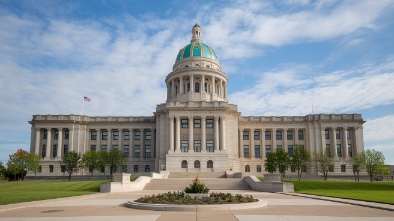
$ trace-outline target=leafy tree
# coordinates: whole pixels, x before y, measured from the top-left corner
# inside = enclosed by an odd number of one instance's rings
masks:
[[[313,155],[315,157],[313,157],[317,164],[318,171],[322,173],[323,173],[324,179],[326,182],[328,174],[330,167],[332,167],[334,166],[333,159],[331,158],[329,153],[328,150],[326,150],[322,153],[318,153],[314,152]]]
[[[383,153],[379,151],[377,151],[373,149],[371,150],[369,149],[365,151],[365,166],[366,170],[370,177],[370,180],[372,183],[373,179],[373,175],[375,174],[379,174],[379,173],[381,169],[384,164],[384,160],[385,160]]]
[[[275,152],[274,152],[267,154],[267,158],[265,164],[265,171],[271,173],[272,173],[276,172],[278,168],[277,165],[276,155]]]
[[[32,173],[33,171],[36,177],[36,173],[40,170],[40,158],[39,154],[29,154],[28,161],[28,170],[32,171]]]
[[[287,152],[286,152],[281,148],[279,148],[275,150],[276,160],[277,167],[279,171],[280,175],[281,173],[281,178],[284,179],[285,174],[290,164],[290,158]]]
[[[89,168],[90,171],[92,171],[97,168],[99,167],[99,156],[98,152],[94,151],[90,151],[86,153],[85,153],[82,158],[84,166],[85,167]]]
[[[348,162],[351,166],[352,167],[355,179],[355,181],[359,182],[359,175],[361,171],[365,169],[365,152],[361,152],[356,155],[354,155],[350,158],[349,158]]]
[[[13,174],[15,182],[17,179],[17,174],[19,174],[20,170],[21,170],[18,164],[16,158],[15,160],[14,153],[13,155],[9,155],[10,157],[9,161],[7,163],[6,177],[11,178],[11,174],[12,176]]]
[[[307,166],[310,161],[310,153],[301,145],[296,145],[295,149],[294,150],[293,158],[291,160],[291,165],[294,166],[297,171],[298,176],[298,180],[300,180],[302,175],[303,169],[307,168]]]
[[[9,164],[10,170],[8,171],[15,175],[15,180],[16,178],[16,174],[20,174],[22,180],[24,180],[24,177],[28,168],[28,162],[29,154],[27,151],[20,149],[18,151],[11,155],[9,155],[9,160],[7,164],[7,168]]]
[[[65,171],[69,174],[69,181],[71,180],[71,176],[73,172],[76,172],[79,168],[83,167],[82,158],[81,154],[74,151],[70,151],[70,152],[64,154],[63,161]]]
[[[107,164],[108,160],[109,156],[108,157],[108,152],[105,150],[103,150],[98,152],[98,165],[97,165],[100,172],[103,172],[105,176],[105,168],[108,163]]]
[[[2,164],[4,163],[0,161],[0,177],[2,180],[5,176],[6,170],[6,167]]]
[[[122,165],[124,165],[126,158],[123,152],[116,148],[113,148],[109,151],[108,156],[106,162],[110,169],[110,175],[114,174],[112,173],[115,172],[116,172],[119,167],[120,169]]]

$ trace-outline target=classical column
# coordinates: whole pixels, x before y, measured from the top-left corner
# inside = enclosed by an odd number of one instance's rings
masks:
[[[337,128],[332,127],[331,130],[331,134],[332,146],[334,147],[330,148],[334,151],[332,153],[334,154],[331,156],[335,156],[333,157],[338,158],[337,148],[336,145],[337,147],[336,138],[336,133],[335,129]]]
[[[74,151],[74,125],[72,125],[72,126],[69,130],[69,152],[72,151]]]
[[[240,156],[238,157],[243,158],[244,158],[243,143],[243,128],[239,128],[239,148]]]
[[[194,93],[194,82],[193,75],[192,73],[189,77],[190,79],[189,83],[190,81],[190,93]]]
[[[218,118],[219,118],[218,116],[214,116],[214,151],[217,152],[219,147],[219,137]]]
[[[220,96],[223,97],[224,97],[223,94],[223,81],[220,77],[220,87],[219,88],[220,92]]]
[[[322,144],[321,150],[322,148],[321,152],[324,153],[326,148],[326,143],[325,132],[325,128],[323,127],[321,127],[321,146]]]
[[[141,151],[140,153],[142,154],[141,158],[144,159],[145,159],[146,148],[145,147],[145,129],[143,128],[141,129],[140,130],[140,135],[141,133],[140,142],[140,151]]]
[[[288,152],[288,148],[287,137],[287,133],[288,129],[286,128],[284,128],[283,131],[283,138],[282,136],[283,142],[283,150],[286,152]]]
[[[224,93],[225,99],[227,99],[227,82],[225,82]]]
[[[255,158],[254,145],[254,141],[253,143],[254,137],[254,129],[250,129],[249,142],[249,148],[250,156],[251,158]]]
[[[119,150],[123,150],[122,151],[124,150],[123,145],[123,129],[119,129],[118,136],[118,146]]]
[[[62,131],[63,133],[63,128],[58,128],[58,146],[57,153],[57,157],[61,159],[63,157],[61,156],[62,150],[61,152],[62,148],[63,135]]]
[[[48,160],[51,156],[51,149],[52,149],[51,145],[51,141],[52,135],[51,133],[52,129],[51,128],[47,128],[47,136],[46,151],[46,157],[48,157]]]
[[[174,78],[171,82],[171,97],[175,95],[175,91]]]
[[[169,136],[170,141],[169,152],[173,152],[174,150],[174,117],[172,116],[170,116],[169,120],[170,120],[169,124],[170,128],[169,127],[170,138]]]
[[[107,151],[109,152],[112,148],[112,136],[111,129],[106,130],[108,131],[107,136]]]
[[[272,140],[272,145],[271,150],[272,152],[276,151],[277,146],[276,143],[276,133],[277,129],[275,128],[273,129],[272,130],[272,138],[271,136]]]
[[[176,116],[176,126],[175,141],[175,152],[180,152],[180,125],[181,127],[180,117],[178,116]]]
[[[190,115],[188,119],[189,129],[189,142],[188,151],[191,152],[192,152],[194,148],[193,147],[194,143],[193,138],[193,126],[194,128],[193,121],[193,117],[191,116]]]
[[[216,93],[215,82],[215,78],[216,77],[212,76],[212,89],[211,93],[214,94]]]
[[[183,78],[184,77],[180,76],[180,83],[179,87],[180,91],[180,94],[183,94],[184,92],[184,88],[183,90],[184,87],[183,82]]]
[[[206,152],[206,116],[201,116],[201,152]]]
[[[261,157],[264,158],[265,156],[266,151],[265,150],[265,128],[262,128],[261,131]]]
[[[301,145],[299,144],[298,143],[298,133],[299,129],[297,128],[295,128],[294,133],[294,141],[295,145]]]
[[[226,140],[225,135],[225,116],[221,116],[220,119],[220,149],[221,151],[225,151],[225,138]]]
[[[171,91],[170,87],[170,83],[168,83],[166,84],[167,88],[167,95],[168,101],[170,98],[170,89]]]
[[[35,128],[36,132],[35,147],[35,154],[39,154],[40,146],[40,142],[41,138],[40,134],[41,136],[40,132],[40,128]]]
[[[156,154],[155,147],[155,138],[156,140],[155,135],[155,128],[151,128],[151,158],[155,158]]]
[[[205,76],[203,75],[201,75],[201,79],[202,77],[201,82],[202,86],[200,87],[203,89],[200,90],[202,94],[204,92],[205,94]]]
[[[129,131],[129,149],[130,153],[129,157],[132,158],[134,157],[134,139],[133,134],[134,136],[133,132],[133,128],[130,128]]]
[[[344,152],[342,156],[344,157],[342,158],[348,158],[348,146],[347,131],[348,128],[346,127],[343,128],[342,138],[343,142],[342,143]]]
[[[100,129],[96,129],[97,133],[96,142],[96,151],[101,151],[101,131]]]

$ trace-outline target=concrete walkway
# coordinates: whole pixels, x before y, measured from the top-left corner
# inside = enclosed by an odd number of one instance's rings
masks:
[[[123,193],[101,193],[84,196],[41,201],[0,206],[0,221],[7,220],[14,221],[18,220],[25,221],[31,220],[58,221],[72,221],[87,220],[102,221],[106,220],[127,221],[133,220],[150,221],[156,220],[160,221],[195,220],[230,220],[251,221],[264,220],[283,221],[288,220],[292,221],[311,220],[327,221],[332,220],[340,221],[345,220],[376,220],[383,221],[394,220],[394,205],[390,205],[349,200],[343,200],[335,198],[321,197],[299,194],[282,194],[255,192],[254,191],[224,190],[221,192],[227,192],[245,194],[251,194],[256,198],[264,199],[268,203],[267,207],[256,209],[217,211],[194,212],[151,211],[131,209],[123,206],[128,200],[137,198],[141,196],[153,194],[162,193],[163,191],[146,190],[137,192]]]

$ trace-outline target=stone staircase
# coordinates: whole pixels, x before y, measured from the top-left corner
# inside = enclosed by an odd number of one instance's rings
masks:
[[[223,172],[201,172],[197,173],[191,172],[173,172],[169,173],[169,178],[190,178],[194,179],[198,174],[199,178],[226,178],[226,174]]]
[[[206,185],[210,190],[249,190],[250,188],[248,184],[244,182],[243,178],[200,178],[200,181]],[[175,191],[179,191],[183,190],[193,182],[194,177],[192,178],[180,178],[158,179],[153,179],[145,186],[144,190],[162,190]]]

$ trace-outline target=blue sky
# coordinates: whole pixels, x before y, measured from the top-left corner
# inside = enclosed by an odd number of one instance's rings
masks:
[[[394,164],[394,13],[394,2],[382,0],[377,1],[363,0],[350,1],[334,0],[320,1],[298,0],[268,1],[110,1],[32,1],[0,0],[0,161],[6,163],[9,155],[20,148],[30,150],[30,126],[28,122],[34,114],[80,114],[82,97],[89,96],[93,102],[86,103],[84,114],[95,116],[152,116],[157,104],[165,102],[166,91],[164,81],[166,75],[170,73],[179,49],[189,43],[191,28],[197,22],[201,25],[203,41],[216,50],[224,72],[229,76],[229,102],[237,105],[243,116],[255,115],[259,116],[306,115],[312,112],[311,98],[313,93],[314,113],[360,113],[366,121],[364,125],[365,148],[372,148],[384,152],[386,163]]]

